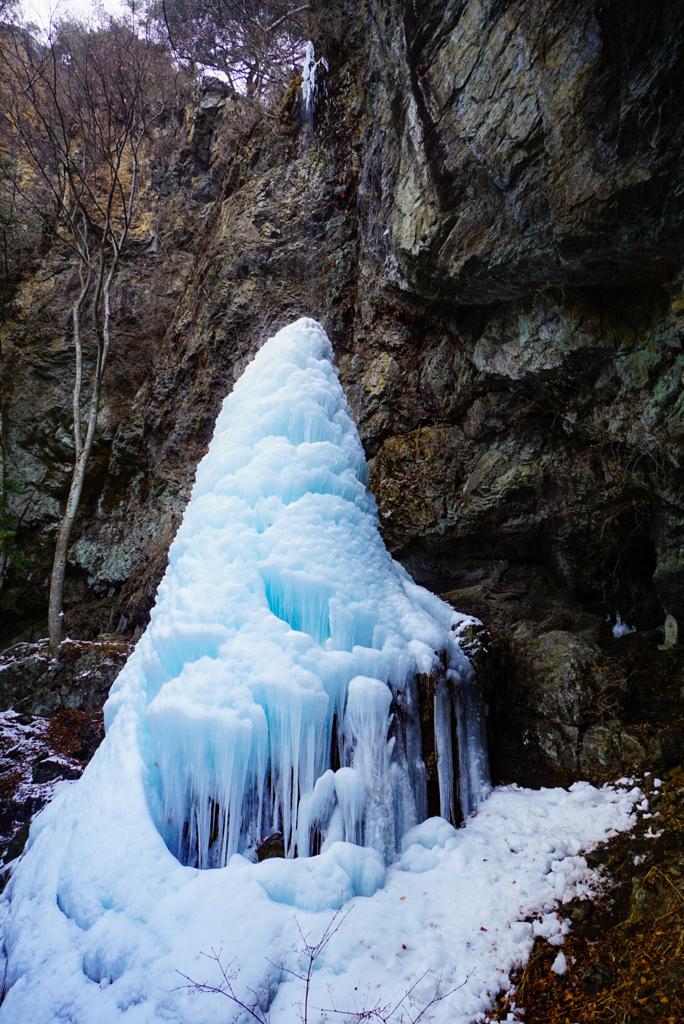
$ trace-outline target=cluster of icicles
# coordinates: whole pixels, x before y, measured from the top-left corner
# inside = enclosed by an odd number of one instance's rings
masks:
[[[286,856],[311,856],[339,840],[375,848],[391,863],[407,830],[436,812],[454,823],[471,812],[488,792],[489,782],[481,705],[474,673],[456,638],[466,618],[417,585],[388,553],[379,533],[377,507],[368,489],[365,455],[335,369],[329,340],[317,322],[302,319],[279,332],[259,352],[224,403],[208,453],[200,464],[192,497],[172,549],[149,626],[113,690],[106,712],[110,719],[134,688],[144,699],[151,743],[151,806],[168,847],[184,863],[203,868],[224,866],[235,852],[253,858],[264,837],[281,832]]]
[[[195,772],[172,751],[162,746],[166,843],[182,862],[203,868],[224,866],[235,851],[253,856],[261,840],[281,832],[286,856],[311,856],[340,840],[377,849],[389,864],[401,849],[401,836],[428,816],[428,773],[423,759],[419,687],[434,684],[434,679],[413,677],[399,690],[373,677],[357,676],[350,680],[342,729],[334,718],[332,729],[308,734],[303,759],[298,736],[291,745],[282,737],[268,736],[269,750],[254,759],[255,770],[235,783],[235,764],[230,752],[226,750],[228,764],[214,766],[213,772]],[[490,790],[480,696],[474,673],[464,678],[455,670],[446,671],[428,699],[434,708],[434,739],[437,757],[438,812],[453,824],[468,816]],[[320,772],[321,764],[341,766]]]

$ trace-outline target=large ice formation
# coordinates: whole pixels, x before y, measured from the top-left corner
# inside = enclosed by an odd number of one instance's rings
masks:
[[[184,862],[204,867],[224,865],[233,853],[252,850],[264,835],[282,830],[287,853],[303,855],[340,839],[372,847],[391,860],[403,833],[427,816],[425,769],[421,757],[416,676],[437,674],[438,743],[443,814],[455,818],[450,719],[451,702],[456,702],[461,766],[460,804],[466,815],[487,791],[487,769],[472,670],[451,629],[464,618],[413,582],[387,552],[378,531],[375,501],[368,491],[365,456],[333,363],[331,346],[321,326],[305,318],[279,332],[260,351],[224,403],[207,456],[200,462],[190,503],[172,548],[148,629],[116,684],[105,711],[108,728],[122,705],[142,701],[154,764],[151,805],[170,849]]]

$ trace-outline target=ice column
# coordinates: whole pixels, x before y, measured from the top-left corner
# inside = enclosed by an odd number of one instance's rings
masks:
[[[309,40],[306,45],[305,54],[302,66],[302,91],[305,108],[308,113],[312,113],[315,105],[318,88],[317,83],[317,70],[320,65],[327,71],[329,66],[324,56],[316,60],[314,46],[313,42]]]
[[[388,859],[395,853],[396,841],[392,789],[390,778],[390,759],[394,742],[387,742],[387,735],[392,694],[387,685],[380,680],[362,676],[357,676],[349,682],[345,724],[345,736],[352,749],[352,767],[362,782],[365,793],[364,844],[376,849]]]
[[[491,787],[482,700],[474,670],[456,646],[452,645],[450,651],[449,666],[443,678],[438,684],[435,696],[435,735],[438,758],[441,815],[453,823],[457,820],[456,807],[458,801],[462,818],[468,817],[490,793]],[[458,772],[454,771],[453,739],[457,742]],[[458,791],[454,790],[457,779]]]
[[[486,791],[486,757],[474,675],[452,632],[465,618],[415,583],[387,551],[379,533],[376,503],[368,491],[365,455],[334,365],[331,345],[320,324],[305,318],[280,331],[263,346],[224,402],[208,452],[198,468],[192,495],[173,545],[148,628],[112,692],[106,714],[110,722],[126,695],[135,692],[145,714],[152,808],[168,846],[181,861],[204,868],[224,865],[236,851],[252,858],[260,841],[274,830],[282,833],[287,856],[307,856],[339,840],[370,845],[391,860],[405,831],[427,816],[427,773],[422,758],[418,679],[441,678],[436,718],[443,814],[456,816],[451,718],[457,723],[461,805],[467,814]]]

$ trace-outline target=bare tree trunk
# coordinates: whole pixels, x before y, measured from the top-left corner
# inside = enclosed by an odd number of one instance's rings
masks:
[[[58,650],[63,638],[63,630],[62,626],[64,585],[68,550],[71,535],[81,497],[86,467],[92,444],[92,437],[83,448],[81,454],[76,460],[66,510],[58,534],[52,571],[48,615],[48,623],[50,647],[54,653]],[[99,401],[100,384],[98,380],[95,385]]]
[[[93,33],[78,25],[59,24],[54,41],[27,47],[22,33],[10,31],[6,42],[0,39],[0,60],[7,75],[12,130],[22,148],[23,157],[40,178],[51,199],[47,206],[36,204],[31,190],[21,192],[22,180],[11,161],[6,175],[76,256],[80,264],[81,292],[72,305],[75,357],[75,380],[73,394],[74,465],[66,508],[58,529],[49,597],[48,621],[51,651],[57,652],[63,637],[63,600],[68,551],[96,432],[99,403],[110,343],[110,292],[126,243],[136,203],[140,148],[151,126],[165,109],[164,95],[172,89],[162,50],[150,36],[110,18],[105,34]],[[95,367],[86,377],[92,379],[87,427],[83,422],[81,403],[84,375],[81,335],[82,305],[94,281],[90,315],[97,345]]]
[[[73,398],[75,458],[73,474],[66,509],[58,533],[51,577],[48,616],[48,628],[50,648],[55,654],[63,641],[63,596],[68,552],[71,535],[78,510],[88,461],[94,441],[102,378],[106,364],[99,330],[98,341],[97,361],[93,377],[93,391],[91,398],[88,427],[84,444],[82,436],[80,401],[82,381],[82,350],[80,330],[80,311],[91,281],[91,274],[89,270],[78,297],[75,301],[72,310],[76,364],[76,375]],[[93,318],[98,321],[98,307],[104,273],[104,257],[102,254],[93,304]],[[109,286],[114,273],[110,272],[107,283],[106,308],[105,318],[108,338],[109,334]]]
[[[89,287],[92,275],[89,268],[84,284],[83,279],[83,268],[81,264],[81,292],[73,307],[72,312],[76,372],[73,396],[73,427],[76,459],[80,454],[83,446],[82,437],[81,410],[82,373],[82,347],[80,331],[80,309]]]

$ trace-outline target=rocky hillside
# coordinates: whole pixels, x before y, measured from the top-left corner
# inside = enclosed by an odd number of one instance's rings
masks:
[[[198,101],[169,114],[145,167],[141,218],[116,289],[116,338],[99,419],[100,429],[67,573],[67,632],[84,640],[143,627],[221,401],[260,343],[294,316],[309,314],[323,322],[333,342],[343,384],[365,445],[386,544],[415,578],[485,623],[471,647],[486,691],[495,775],[530,782],[607,777],[651,761],[667,769],[684,755],[684,657],[681,646],[663,644],[665,615],[684,620],[684,161],[684,5],[620,0],[427,0],[349,2],[340,38],[323,40],[330,65],[311,126],[294,81],[277,114],[259,117],[219,83],[208,81]],[[67,308],[79,278],[67,255],[36,235],[3,329],[3,408],[10,473],[23,487],[11,498],[20,523],[16,541],[29,567],[11,570],[0,598],[3,645],[44,636],[52,547],[70,472],[73,363]],[[613,638],[616,610],[638,632]]]

